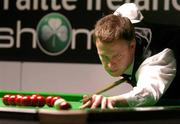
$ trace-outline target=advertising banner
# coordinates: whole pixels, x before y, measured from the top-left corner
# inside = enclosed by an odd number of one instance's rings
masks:
[[[92,41],[93,39],[93,31],[94,25],[98,19],[107,14],[111,13],[115,10],[121,5],[126,2],[132,2],[136,3],[139,8],[142,12],[146,21],[154,23],[170,24],[175,25],[180,25],[180,13],[179,15],[180,7],[180,1],[176,0],[0,0],[0,60],[13,61],[20,61],[43,62],[55,62],[78,63],[99,63],[99,59],[96,52],[96,49]]]

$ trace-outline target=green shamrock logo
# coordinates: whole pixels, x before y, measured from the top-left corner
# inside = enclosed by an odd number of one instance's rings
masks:
[[[58,13],[52,13],[43,17],[40,21],[37,27],[37,34],[38,44],[41,50],[45,53],[49,55],[58,55],[63,53],[68,47],[71,41],[72,30],[71,26],[69,22],[66,17]]]

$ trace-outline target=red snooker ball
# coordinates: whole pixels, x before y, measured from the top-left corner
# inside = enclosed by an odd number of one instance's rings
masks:
[[[30,96],[35,97],[39,96],[39,94],[33,94]]]
[[[59,96],[54,96],[51,101],[51,106],[54,106],[54,104],[56,100],[62,98]]]
[[[2,100],[5,105],[9,105],[8,100],[11,95],[9,94],[7,94],[3,96]]]
[[[15,102],[16,105],[20,106],[21,104],[21,100],[23,96],[24,95],[16,95]]]
[[[38,102],[37,106],[39,107],[43,107],[46,103],[46,101],[45,97],[41,96],[37,96],[37,100]]]
[[[38,101],[37,96],[39,95],[32,95],[31,97],[30,95],[31,105],[35,107],[36,106],[38,106]]]
[[[15,103],[16,95],[10,95],[10,98],[9,96],[8,101],[9,105],[17,105]]]
[[[59,105],[60,110],[67,110],[71,108],[71,104],[66,101],[63,101],[60,105],[60,107]]]
[[[31,101],[30,96],[23,96],[21,100],[21,105],[26,106],[31,106]]]
[[[46,98],[46,102],[47,106],[52,107],[53,107],[51,103],[51,101],[53,97],[54,96],[47,96]]]

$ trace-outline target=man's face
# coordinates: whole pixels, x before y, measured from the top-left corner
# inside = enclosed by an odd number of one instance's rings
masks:
[[[98,39],[96,39],[96,45],[98,54],[101,61],[106,71],[112,76],[117,77],[123,74],[124,71],[130,66],[133,61],[134,57],[135,49],[136,44],[135,41],[133,41],[129,44],[128,42],[124,41],[115,41],[111,43],[103,43]]]

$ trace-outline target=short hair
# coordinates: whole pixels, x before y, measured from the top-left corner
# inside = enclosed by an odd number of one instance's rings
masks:
[[[99,38],[101,42],[111,42],[115,40],[119,40],[122,39],[127,41],[130,42],[135,38],[135,32],[134,27],[130,20],[126,17],[123,17],[119,15],[117,16],[112,14],[108,14],[110,15],[105,16],[99,20],[97,22],[95,26],[94,35],[95,35],[95,39],[98,38]]]

